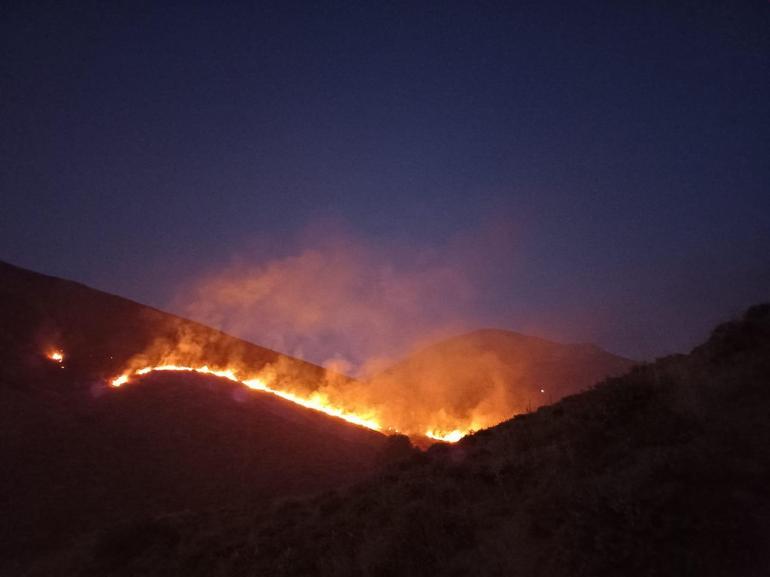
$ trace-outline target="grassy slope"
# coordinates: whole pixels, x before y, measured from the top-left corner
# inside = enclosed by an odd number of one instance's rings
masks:
[[[54,563],[61,574],[112,575],[320,575],[339,576],[478,575],[617,576],[654,575],[761,576],[770,569],[770,304],[752,308],[742,320],[717,327],[709,341],[689,354],[666,358],[604,382],[592,390],[478,433],[455,446],[439,446],[392,466],[377,477],[349,488],[308,499],[285,501],[266,509],[243,509],[204,516],[188,514],[162,517],[97,535]],[[40,575],[51,571],[45,562],[38,567]]]

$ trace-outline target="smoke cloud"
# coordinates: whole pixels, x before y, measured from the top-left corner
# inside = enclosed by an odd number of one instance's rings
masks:
[[[387,249],[334,229],[317,227],[279,258],[254,261],[244,254],[194,280],[177,299],[175,309],[210,326],[280,352],[327,367],[319,379],[286,357],[258,366],[236,357],[214,363],[221,368],[236,368],[239,375],[258,369],[261,380],[277,389],[320,399],[325,404],[378,422],[384,430],[448,438],[493,425],[523,411],[589,385],[609,373],[628,366],[603,357],[590,348],[563,350],[552,343],[500,331],[484,331],[425,348],[438,340],[476,327],[467,320],[479,318],[475,308],[482,299],[484,282],[493,282],[501,261],[513,267],[509,229],[491,227],[482,234],[458,236],[441,251],[391,243]],[[211,363],[210,346],[183,335],[179,340],[194,343],[185,347],[163,345],[163,349],[194,352],[178,364],[201,365]],[[170,362],[180,355],[164,358],[156,352],[149,356]]]
[[[261,345],[317,363],[331,365],[343,372],[359,374],[404,354],[417,343],[462,329],[475,292],[470,280],[456,264],[450,265],[435,252],[404,248],[378,249],[352,236],[336,233],[314,240],[311,245],[278,259],[254,264],[242,255],[226,266],[210,272],[192,284],[192,288],[178,298],[176,308],[190,317]]]

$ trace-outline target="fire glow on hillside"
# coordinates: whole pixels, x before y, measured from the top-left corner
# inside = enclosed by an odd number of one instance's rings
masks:
[[[127,370],[120,375],[110,380],[110,386],[120,387],[139,377],[155,372],[191,372],[218,377],[242,384],[250,389],[265,392],[299,405],[346,421],[353,424],[388,434],[402,433],[414,435],[419,434],[432,439],[452,443],[456,442],[474,430],[473,428],[459,429],[443,429],[436,427],[428,427],[423,432],[402,431],[383,422],[376,410],[358,407],[353,410],[338,405],[322,391],[314,391],[304,394],[287,391],[275,387],[276,375],[273,370],[265,370],[255,374],[247,374],[241,369],[229,367],[217,369],[207,365],[191,366],[176,364],[159,364]]]

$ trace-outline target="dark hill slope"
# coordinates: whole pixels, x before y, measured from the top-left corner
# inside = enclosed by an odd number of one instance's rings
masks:
[[[236,354],[257,368],[280,357],[278,353],[258,347],[197,324],[73,283],[0,264],[0,514],[0,575],[14,560],[40,555],[42,549],[59,546],[79,533],[138,516],[260,502],[272,497],[313,492],[360,479],[374,468],[386,439],[381,435],[223,380],[195,375],[155,374],[116,389],[105,386],[104,377],[114,376],[130,357],[161,336],[173,341],[179,333],[192,334],[223,355]],[[322,375],[322,369],[284,356],[284,363],[311,382]],[[63,367],[41,354],[50,346],[62,347],[66,355]]]
[[[770,304],[751,308],[742,320],[717,327],[709,341],[688,354],[637,367],[625,376],[608,380],[591,390],[471,436],[454,446],[437,446],[351,488],[308,499],[277,504],[267,510],[247,510],[212,516],[183,515],[161,518],[101,534],[56,564],[66,574],[109,575],[270,575],[398,576],[425,575],[631,576],[678,575],[757,577],[770,574]]]

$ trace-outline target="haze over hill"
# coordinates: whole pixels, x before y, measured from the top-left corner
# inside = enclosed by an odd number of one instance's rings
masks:
[[[562,344],[503,330],[485,329],[450,338],[418,350],[400,362],[373,376],[368,382],[373,397],[379,398],[387,413],[419,416],[419,411],[430,411],[444,415],[448,423],[466,422],[468,428],[476,430],[496,424],[516,414],[528,411],[566,396],[586,389],[604,378],[621,374],[633,366],[634,361],[611,354],[591,344]],[[415,397],[421,400],[418,408],[408,406]],[[409,396],[401,394],[405,390],[411,391]],[[410,430],[408,423],[404,423],[405,429]]]

